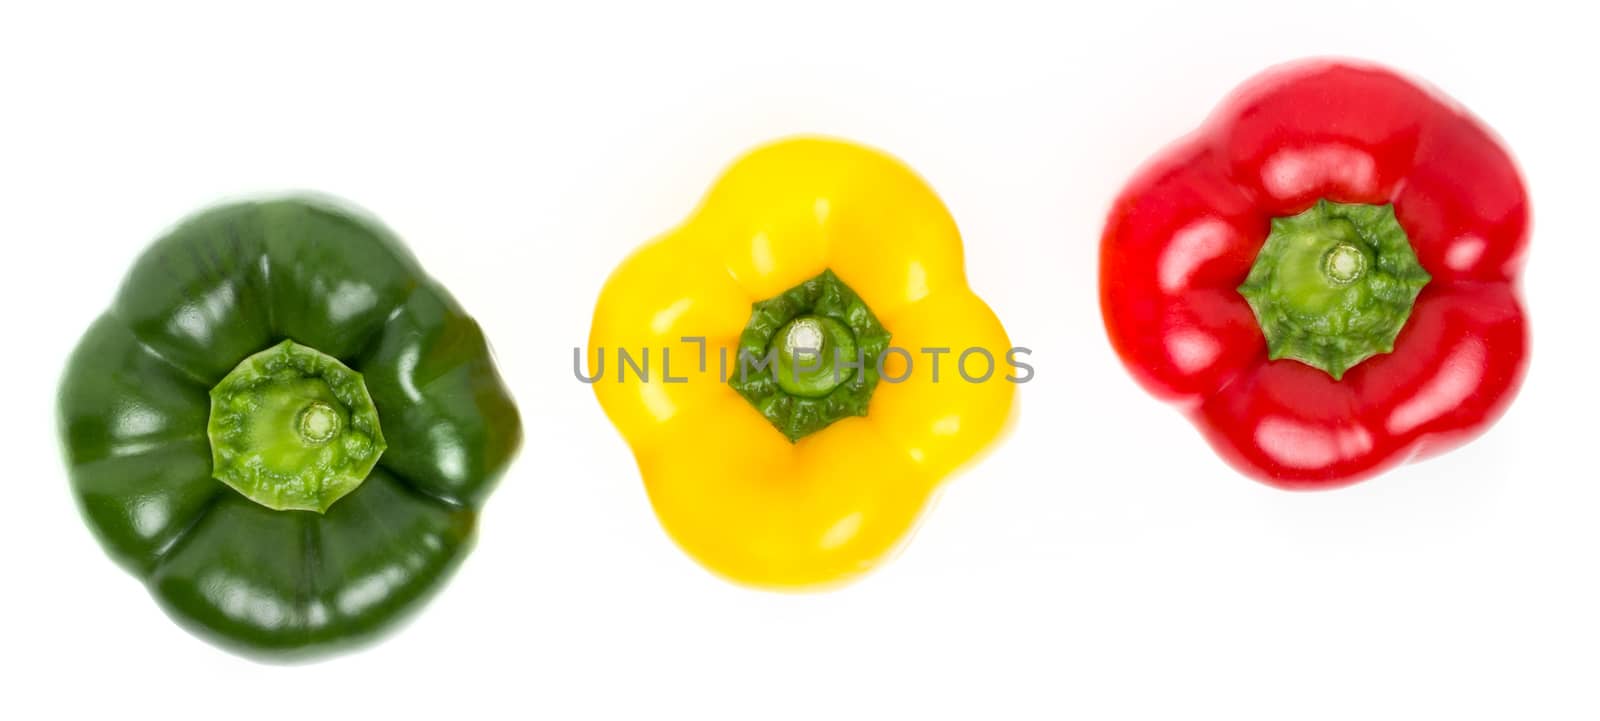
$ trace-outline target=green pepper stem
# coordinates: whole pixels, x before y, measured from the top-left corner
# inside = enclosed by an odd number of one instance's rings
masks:
[[[211,390],[211,414],[207,429],[212,448],[213,476],[252,500],[273,510],[305,510],[321,512],[362,484],[386,448],[375,406],[360,375],[332,357],[288,340],[245,359]]]
[[[324,402],[314,401],[305,406],[300,412],[297,427],[300,437],[309,445],[320,445],[332,439],[339,432],[341,423],[338,412]]]

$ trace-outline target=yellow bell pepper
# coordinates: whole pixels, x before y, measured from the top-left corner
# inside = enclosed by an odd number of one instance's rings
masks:
[[[596,304],[588,351],[588,371],[600,403],[633,450],[655,512],[669,535],[704,567],[737,582],[770,589],[834,585],[873,568],[899,546],[942,481],[999,437],[1011,416],[1016,378],[1005,371],[1011,344],[995,314],[967,288],[960,235],[947,210],[927,185],[902,163],[880,152],[836,139],[801,138],[777,142],[751,152],[728,169],[687,222],[634,252],[611,274]],[[800,370],[780,362],[775,382],[741,364],[740,345],[757,350],[780,339],[822,341],[800,346]],[[799,375],[827,359],[806,352],[838,346],[842,371],[831,380]],[[987,351],[994,376],[978,383],[986,366],[981,352],[964,359],[969,377],[957,373],[965,349]],[[856,345],[869,352],[852,360]]]

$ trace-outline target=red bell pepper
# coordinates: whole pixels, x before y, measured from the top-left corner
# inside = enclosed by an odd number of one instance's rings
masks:
[[[1138,173],[1115,201],[1100,245],[1102,309],[1110,341],[1136,379],[1153,394],[1180,406],[1222,456],[1239,470],[1272,485],[1297,489],[1338,487],[1456,446],[1483,432],[1509,405],[1524,375],[1529,340],[1516,280],[1528,238],[1529,203],[1516,165],[1489,130],[1448,98],[1379,67],[1316,59],[1273,68],[1242,86],[1194,133],[1165,150]]]

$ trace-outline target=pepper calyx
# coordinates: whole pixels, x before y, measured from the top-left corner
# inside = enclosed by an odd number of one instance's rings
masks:
[[[878,365],[891,335],[857,294],[829,269],[771,298],[753,304],[750,318],[740,338],[737,363],[727,382],[792,443],[849,416],[866,416],[870,399],[879,380]]]
[[[1301,214],[1277,218],[1244,283],[1238,288],[1257,318],[1272,360],[1291,358],[1322,370],[1338,381],[1348,369],[1377,354],[1391,352],[1421,290],[1432,278],[1421,265],[1391,204],[1381,205],[1336,203],[1323,199]]]
[[[331,505],[361,485],[387,447],[380,426],[378,414],[361,375],[333,357],[288,339],[244,359],[210,391],[211,409],[207,429],[212,451],[213,476],[253,501],[270,509],[326,512]]]

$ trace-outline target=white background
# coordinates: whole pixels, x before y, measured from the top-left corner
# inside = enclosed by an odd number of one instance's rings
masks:
[[[574,2],[496,10],[455,3],[428,10],[273,2],[254,9],[9,2],[0,14],[0,241],[5,249],[4,490],[0,497],[0,717],[305,718],[853,718],[1593,718],[1600,714],[1600,474],[1596,474],[1596,115],[1593,19],[1528,3],[1276,2],[1094,3],[1048,9],[969,1],[962,10],[819,2],[711,7],[679,0],[627,7]],[[484,512],[477,549],[444,592],[401,632],[360,653],[302,667],[263,666],[216,650],[172,625],[139,584],[106,559],[80,520],[67,486],[53,424],[55,387],[67,354],[146,243],[182,216],[227,196],[303,187],[344,196],[382,217],[485,326],[527,421],[526,447]],[[1376,59],[1432,81],[1498,129],[1524,167],[1534,202],[1535,234],[1524,285],[1536,336],[1533,365],[1518,401],[1490,433],[1453,453],[1339,492],[1291,495],[1230,472],[1180,416],[1137,389],[1104,342],[1096,296],[1096,240],[1110,199],[1138,163],[1199,121],[1237,82],[1278,61],[1327,52]],[[987,461],[951,481],[904,554],[852,587],[820,595],[777,595],[730,586],[691,563],[657,527],[626,446],[570,367],[604,277],[629,250],[684,217],[722,167],[751,145],[798,131],[840,135],[888,149],[921,172],[951,208],[966,238],[970,279],[1033,358],[1038,377],[1021,388],[1019,424]]]

